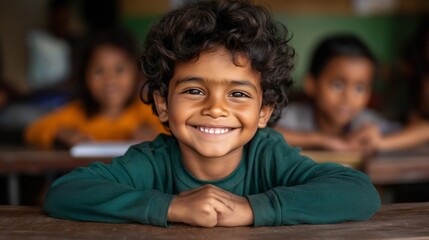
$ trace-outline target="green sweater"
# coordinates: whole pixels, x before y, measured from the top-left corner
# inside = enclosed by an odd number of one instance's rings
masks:
[[[146,224],[167,226],[167,214],[170,203],[175,194],[206,184],[212,184],[237,195],[246,196],[250,202],[254,215],[254,226],[297,224],[303,223],[318,224],[355,220],[365,220],[372,216],[380,207],[380,199],[369,179],[361,172],[332,163],[317,163],[305,156],[299,155],[299,149],[290,147],[280,134],[271,129],[260,129],[251,141],[245,146],[241,162],[235,171],[223,179],[215,181],[203,181],[196,178],[183,166],[179,147],[176,138],[164,135],[158,136],[156,140],[132,146],[125,155],[114,159],[111,164],[94,163],[84,168],[79,168],[65,175],[54,182],[46,197],[44,207],[47,213],[54,217],[90,221],[113,222],[127,222],[134,221]]]

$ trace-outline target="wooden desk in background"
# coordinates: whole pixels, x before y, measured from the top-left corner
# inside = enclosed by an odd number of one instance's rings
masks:
[[[8,188],[9,204],[14,205],[19,205],[20,201],[19,192],[19,174],[27,174],[40,175],[53,173],[70,171],[78,167],[85,166],[95,161],[110,162],[113,157],[74,157],[70,155],[69,151],[61,150],[52,150],[48,151],[34,150],[22,148],[15,149],[0,149],[0,173],[8,176]],[[356,168],[360,166],[362,162],[362,154],[357,153],[337,152],[315,151],[304,151],[303,154],[308,156],[319,162],[336,161],[339,163]]]
[[[424,146],[413,150],[389,152],[381,153],[366,160],[364,170],[368,174],[375,185],[390,185],[397,184],[420,183],[429,182],[429,146]]]
[[[134,223],[124,223],[120,224],[106,223],[82,222],[50,218],[38,207],[12,206],[0,206],[0,239],[132,239],[203,239],[210,240],[219,239],[223,240],[230,239],[262,239],[266,240],[273,239],[327,239],[331,240],[336,239],[360,240],[371,239],[429,239],[429,203],[415,203],[413,204],[404,204],[384,205],[380,211],[370,220],[361,222],[351,222],[323,225],[302,225],[271,227],[216,227],[211,229],[195,227],[179,224],[175,224],[167,228],[150,226]]]
[[[362,170],[367,173],[374,184],[380,186],[392,184],[417,183],[429,182],[429,146],[408,151],[385,153],[369,158],[365,158],[363,154],[358,152],[311,151],[309,150],[302,151],[302,154],[308,156],[318,162],[336,162],[354,168]],[[19,189],[18,174],[44,174],[69,171],[81,166],[86,166],[90,163],[95,161],[110,162],[112,158],[76,157],[72,157],[68,151],[41,151],[25,149],[5,150],[0,150],[0,174],[4,174],[8,176],[9,192],[9,201],[11,205],[19,205]]]
[[[357,169],[364,171],[370,178],[373,184],[380,186],[385,185],[419,183],[429,182],[429,146],[422,146],[424,147],[402,151],[398,151],[379,153],[373,156],[364,156],[364,154],[357,152],[343,152],[321,151],[310,151],[308,150],[302,151],[302,154],[308,156],[318,162],[336,162]]]
[[[19,174],[29,174],[40,175],[58,172],[66,172],[78,167],[85,166],[95,161],[110,162],[112,158],[76,158],[71,156],[68,151],[47,151],[23,149],[6,150],[0,150],[0,173],[8,176],[8,190],[9,204],[14,205],[19,205],[20,201],[19,196]]]
[[[341,164],[345,166],[351,167],[356,169],[360,169],[361,168],[363,163],[364,163],[365,157],[363,153],[359,152],[339,152],[335,151],[317,150],[303,150],[300,154],[305,155],[317,162],[332,162]]]

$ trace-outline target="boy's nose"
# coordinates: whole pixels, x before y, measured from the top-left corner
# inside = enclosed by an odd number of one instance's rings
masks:
[[[355,96],[354,97],[353,89],[345,89],[347,90],[343,92],[343,98],[342,96],[343,103],[347,104],[351,102]]]
[[[103,81],[105,85],[111,84],[115,81],[115,77],[113,73],[109,72],[106,72],[103,77]]]
[[[212,97],[214,96],[210,97],[205,101],[204,106],[201,112],[202,116],[209,116],[213,118],[224,117],[228,117],[229,113],[227,109],[225,101],[219,97]]]

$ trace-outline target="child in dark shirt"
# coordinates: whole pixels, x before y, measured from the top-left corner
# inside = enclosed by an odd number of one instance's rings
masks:
[[[212,1],[198,2],[173,11],[167,15],[149,31],[140,63],[146,79],[145,102],[150,103],[161,121],[169,128],[172,136],[160,135],[154,141],[141,143],[130,148],[126,154],[113,160],[111,164],[95,163],[86,168],[80,168],[58,179],[47,194],[44,207],[50,216],[89,221],[118,222],[136,221],[145,224],[165,226],[170,222],[180,222],[202,227],[251,225],[256,226],[308,223],[315,224],[368,219],[380,208],[380,198],[368,178],[360,172],[332,163],[318,164],[287,144],[281,134],[265,127],[279,116],[281,109],[287,104],[286,91],[291,82],[290,74],[294,52],[288,44],[287,32],[285,28],[274,23],[267,10],[244,1]]]
[[[409,103],[406,111],[402,114],[407,117],[405,126],[399,131],[384,138],[377,127],[372,126],[368,126],[365,130],[355,134],[354,138],[358,141],[366,143],[370,148],[385,151],[407,149],[411,149],[429,143],[429,20],[425,18],[415,35],[410,42],[410,48],[407,48],[407,56],[402,67],[398,68],[402,70],[402,74],[397,74],[400,76],[405,73],[404,77],[408,86],[403,86],[402,84],[398,84],[401,88],[401,92],[408,88]],[[401,109],[399,102],[394,102],[399,100],[404,103],[404,98],[398,98],[399,92],[392,91],[395,99],[391,101],[391,105],[398,109]]]
[[[306,148],[318,148],[341,151],[358,150],[366,150],[367,146],[358,135],[362,135],[371,128],[379,130],[381,138],[399,129],[399,125],[383,118],[376,112],[367,108],[372,90],[372,85],[376,70],[376,61],[368,47],[358,37],[348,34],[336,34],[323,39],[317,46],[314,52],[304,84],[305,93],[311,98],[311,104],[291,104],[283,113],[275,128],[281,132],[291,145]]]

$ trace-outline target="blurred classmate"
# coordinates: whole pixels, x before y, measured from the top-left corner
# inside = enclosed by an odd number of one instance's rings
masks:
[[[135,46],[132,38],[127,32],[121,31],[104,32],[100,32],[90,38],[82,53],[82,60],[80,64],[80,99],[68,104],[32,123],[26,130],[25,139],[28,144],[46,148],[59,147],[70,147],[80,142],[86,141],[119,140],[151,140],[163,130],[162,123],[153,115],[150,107],[141,103],[137,96],[139,74],[136,62],[137,58]]]
[[[22,132],[26,125],[48,112],[68,102],[76,93],[76,82],[73,75],[76,51],[77,37],[71,30],[71,1],[67,0],[48,0],[47,5],[46,27],[33,29],[27,33],[25,41],[28,55],[27,68],[27,78],[24,85],[20,86],[16,85],[16,79],[11,79],[0,86],[0,99],[2,95],[6,102],[0,110],[0,128],[5,129],[12,129],[19,132],[20,144],[22,144]]]
[[[402,130],[390,135],[383,137],[378,128],[373,125],[368,125],[360,131],[355,133],[352,138],[357,142],[363,142],[368,150],[374,150],[387,151],[409,149],[417,147],[421,145],[429,143],[429,74],[427,73],[420,78],[419,83],[421,88],[415,92],[416,97],[419,101],[409,116],[407,124]]]
[[[411,41],[402,66],[400,69],[404,69],[401,74],[406,78],[408,91],[408,108],[406,112],[406,125],[401,131],[383,138],[376,127],[369,125],[364,130],[357,133],[354,137],[357,141],[365,142],[370,148],[387,151],[413,148],[429,142],[429,19],[424,19],[419,28],[415,36]],[[404,91],[404,85],[401,90]]]
[[[30,90],[40,102],[45,98],[51,98],[50,101],[54,98],[64,101],[71,95],[72,86],[73,56],[75,51],[76,37],[71,33],[70,26],[71,13],[69,0],[49,0],[47,10],[47,27],[44,29],[35,29],[29,32],[27,38],[27,44],[29,56],[29,68],[28,83]]]
[[[376,71],[376,61],[369,49],[360,39],[352,35],[336,35],[324,39],[317,47],[311,61],[309,72],[305,79],[304,88],[305,93],[311,98],[311,104],[298,103],[288,106],[274,128],[280,131],[291,145],[307,148],[318,148],[345,151],[366,149],[366,144],[350,137],[366,128],[368,124],[373,124],[384,134],[394,131],[398,126],[385,120],[373,111],[366,109],[371,94],[372,84]]]

